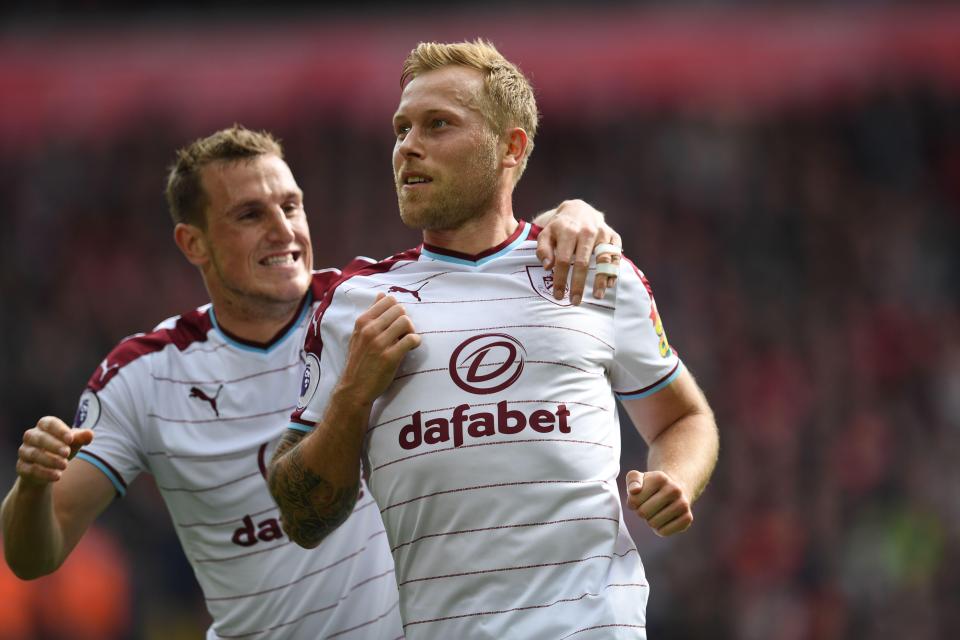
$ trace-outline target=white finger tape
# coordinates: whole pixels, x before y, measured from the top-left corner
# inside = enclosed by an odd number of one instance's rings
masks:
[[[622,251],[621,247],[613,244],[607,243],[600,243],[594,248],[593,253],[594,255],[609,254],[621,255]]]
[[[611,275],[615,276],[619,274],[618,273],[619,268],[617,264],[609,263],[596,263],[596,272],[599,274]]]

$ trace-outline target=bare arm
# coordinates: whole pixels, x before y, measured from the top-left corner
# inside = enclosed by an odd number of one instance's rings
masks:
[[[648,464],[645,474],[635,470],[629,471],[626,479],[629,506],[659,535],[666,536],[686,530],[693,522],[692,505],[705,488],[716,464],[719,448],[719,437],[713,414],[702,392],[689,372],[684,370],[670,386],[648,397],[624,402],[624,406],[636,427],[649,445]]]
[[[313,548],[348,518],[357,499],[363,442],[373,402],[392,382],[398,367],[406,352],[420,345],[420,340],[403,308],[393,298],[380,295],[376,302],[358,318],[349,345],[346,365],[321,420],[309,434],[289,433],[284,439],[271,460],[268,474],[270,490],[280,508],[284,529],[295,542],[307,548]]]
[[[19,448],[17,466],[18,478],[3,502],[1,510],[5,559],[14,572],[20,579],[33,579],[53,572],[63,563],[94,519],[109,505],[115,495],[113,485],[99,470],[82,460],[67,461],[81,446],[90,442],[94,434],[89,429],[72,429],[57,418],[45,417],[24,434],[23,445]]]
[[[592,252],[597,245],[603,243],[622,247],[620,235],[604,222],[604,215],[586,202],[576,199],[563,201],[555,208],[538,215],[533,222],[544,229],[538,237],[537,255],[545,269],[552,269],[554,273],[554,294],[557,299],[563,298],[568,278],[569,267],[573,263],[573,273],[570,285],[570,300],[576,306],[581,302]],[[593,296],[598,299],[603,299],[606,289],[614,286],[617,276],[597,273],[594,281]],[[605,253],[597,256],[597,263],[610,262],[618,264],[620,255]]]
[[[361,448],[370,408],[346,416],[337,410],[342,404],[333,398],[327,413],[311,434],[289,430],[278,447],[269,465],[269,488],[280,508],[283,528],[293,541],[306,548],[313,548],[348,518],[356,502],[359,489]]]

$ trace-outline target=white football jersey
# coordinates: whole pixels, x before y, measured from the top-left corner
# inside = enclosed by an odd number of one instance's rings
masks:
[[[168,507],[179,539],[202,589],[213,623],[207,638],[325,638],[394,640],[402,636],[393,565],[378,509],[365,487],[351,517],[315,550],[305,550],[289,540],[281,529],[279,512],[266,485],[266,464],[286,429],[303,371],[302,343],[312,314],[339,271],[315,272],[311,292],[294,322],[269,345],[251,345],[228,335],[219,327],[210,304],[164,322],[151,332],[124,339],[97,368],[81,398],[74,425],[94,428],[95,439],[76,456],[98,468],[111,480],[120,496],[141,471],[152,473]]]
[[[615,396],[634,398],[654,393],[674,380],[682,365],[667,341],[645,278],[624,258],[617,286],[600,301],[588,296],[580,307],[552,297],[552,277],[535,258],[537,227],[521,222],[510,239],[481,255],[465,256],[425,245],[345,275],[317,310],[306,339],[307,366],[299,405],[290,427],[308,432],[319,419],[345,363],[347,345],[356,317],[367,309],[380,291],[395,296],[410,316],[423,344],[406,355],[392,385],[373,407],[364,454],[369,487],[379,505],[395,561],[406,638],[507,639],[644,638],[648,586],[637,549],[624,524],[617,483],[621,445]]]

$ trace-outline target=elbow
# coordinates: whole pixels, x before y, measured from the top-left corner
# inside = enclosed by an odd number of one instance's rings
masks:
[[[295,535],[288,534],[293,542],[299,546],[304,549],[311,550],[317,548],[323,540],[323,538],[316,538],[310,539],[293,536]]]
[[[313,549],[319,546],[334,529],[322,530],[297,526],[292,526],[281,510],[281,526],[285,534],[295,543],[299,546],[305,549]]]
[[[37,579],[53,573],[59,566],[49,566],[39,565],[35,562],[30,562],[6,552],[5,557],[7,564],[14,575],[19,579],[25,581],[29,581]]]
[[[316,548],[331,534],[348,519],[352,511],[354,501],[347,504],[343,504],[334,509],[318,509],[316,505],[310,504],[300,506],[280,503],[280,523],[284,532],[291,540],[301,547],[308,549]]]
[[[268,469],[268,488],[280,511],[281,527],[290,540],[304,548],[311,549],[317,546],[338,527],[346,521],[352,512],[359,493],[359,477],[353,486],[341,487],[311,472],[298,462],[295,452],[282,457],[275,455]]]
[[[53,573],[53,571],[40,571],[22,567],[16,567],[11,564],[11,569],[16,577],[23,581],[31,581]]]

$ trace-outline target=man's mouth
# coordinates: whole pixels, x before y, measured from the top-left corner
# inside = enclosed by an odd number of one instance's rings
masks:
[[[432,182],[432,178],[422,174],[411,172],[403,172],[401,175],[401,185],[406,186],[415,186]]]
[[[296,251],[268,255],[259,261],[259,263],[264,266],[282,266],[295,264],[300,258],[302,252]]]

